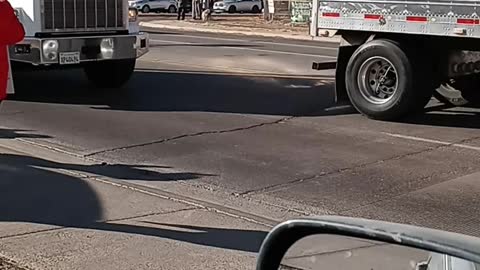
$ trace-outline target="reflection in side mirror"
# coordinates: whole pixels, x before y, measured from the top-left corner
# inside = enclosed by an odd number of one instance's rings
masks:
[[[476,265],[472,262],[447,255],[428,251],[422,249],[376,241],[366,240],[361,238],[347,237],[339,235],[322,234],[304,237],[291,246],[282,260],[281,265],[287,269],[327,269],[350,270],[364,269],[373,270],[380,269],[401,270],[476,270]]]
[[[426,270],[428,269],[429,261],[425,261],[423,262],[419,262],[416,267],[416,270]]]
[[[314,219],[302,219],[284,222],[273,229],[267,236],[260,251],[256,270],[291,269],[335,269],[356,270],[360,269],[373,270],[380,269],[417,270],[471,270],[480,269],[480,239],[456,234],[405,225],[360,219],[336,217],[322,217]]]

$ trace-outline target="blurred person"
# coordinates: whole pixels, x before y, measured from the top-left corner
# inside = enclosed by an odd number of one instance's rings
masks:
[[[23,40],[25,34],[24,29],[22,25],[19,21],[16,15],[14,10],[10,4],[7,0],[0,0],[0,102],[6,98],[7,94],[7,88],[9,68],[8,47],[10,45],[12,45]]]
[[[187,5],[187,0],[177,0],[177,9],[178,13],[177,20],[185,20],[186,7]]]

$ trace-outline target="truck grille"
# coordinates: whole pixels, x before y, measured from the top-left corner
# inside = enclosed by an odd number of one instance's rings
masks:
[[[92,31],[110,29],[110,30],[121,29],[125,29],[125,24],[124,13],[126,9],[126,5],[124,0],[43,0],[43,31],[53,31],[57,32],[68,31]]]

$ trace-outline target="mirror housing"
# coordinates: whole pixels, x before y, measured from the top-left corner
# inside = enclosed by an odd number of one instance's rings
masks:
[[[323,217],[297,219],[284,222],[278,225],[269,232],[262,245],[260,250],[256,270],[278,270],[282,260],[289,248],[302,238],[313,235],[326,234],[346,236],[378,241],[430,251],[448,255],[478,263],[480,263],[480,239],[473,237],[454,233],[401,224],[392,223],[380,221],[355,218],[332,216],[321,216]],[[423,269],[420,264],[418,269]]]

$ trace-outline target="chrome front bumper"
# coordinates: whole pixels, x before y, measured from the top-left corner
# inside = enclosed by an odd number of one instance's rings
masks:
[[[9,48],[11,61],[15,61],[29,63],[35,65],[45,65],[60,64],[60,54],[78,54],[79,63],[93,61],[109,60],[128,59],[137,58],[147,53],[149,49],[149,41],[147,33],[140,33],[136,34],[107,36],[76,36],[62,37],[40,38],[27,37],[20,43]],[[55,59],[51,54],[47,53],[47,49],[51,53],[53,51],[58,55]],[[48,44],[56,44],[56,49],[48,48]]]

